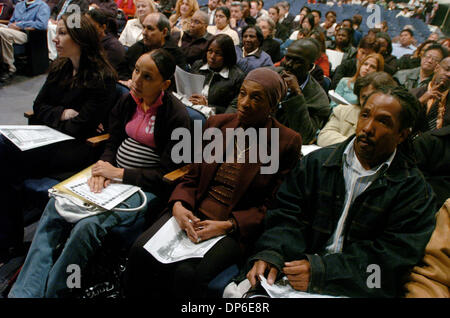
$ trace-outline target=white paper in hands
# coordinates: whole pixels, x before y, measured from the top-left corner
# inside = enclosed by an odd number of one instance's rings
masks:
[[[185,71],[178,66],[176,66],[176,70],[174,75],[178,94],[185,96],[188,98],[194,94],[200,94],[202,93],[205,76],[203,75],[190,73]]]
[[[286,276],[285,276],[280,280],[276,282],[272,285],[269,285],[265,277],[260,274],[261,286],[264,288],[271,298],[344,298],[342,297],[333,296],[327,295],[313,294],[296,290],[290,285],[288,280]]]
[[[165,264],[179,261],[191,258],[201,258],[221,239],[226,235],[222,235],[196,244],[190,240],[185,232],[179,226],[173,215],[143,247],[160,262]]]

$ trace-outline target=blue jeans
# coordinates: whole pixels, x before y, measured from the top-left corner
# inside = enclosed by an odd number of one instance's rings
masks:
[[[20,273],[8,296],[10,298],[53,298],[68,293],[67,279],[72,272],[67,273],[67,269],[70,264],[77,264],[82,272],[88,261],[100,247],[106,234],[115,226],[132,226],[140,218],[144,218],[150,201],[158,200],[153,193],[145,193],[148,200],[147,206],[136,212],[118,212],[110,211],[85,218],[74,224],[66,222],[55,209],[55,201],[52,197],[47,205],[42,216],[31,245],[24,264]],[[131,208],[140,205],[140,197],[137,193],[125,201]],[[59,257],[55,260],[55,252],[61,244],[65,244]]]

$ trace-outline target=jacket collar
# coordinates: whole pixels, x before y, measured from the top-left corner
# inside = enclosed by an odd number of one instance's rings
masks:
[[[400,182],[405,180],[410,174],[409,168],[410,167],[405,157],[405,154],[400,150],[402,149],[397,148],[397,152],[391,164],[384,174],[387,179],[393,182]],[[328,157],[323,164],[324,167],[331,168],[341,168],[343,165],[343,154],[348,144],[352,141],[355,136],[355,133],[343,142],[335,146],[334,145],[334,149]]]

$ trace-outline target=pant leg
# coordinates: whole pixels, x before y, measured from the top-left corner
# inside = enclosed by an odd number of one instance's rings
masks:
[[[25,44],[28,40],[27,34],[25,32],[14,30],[10,28],[6,28],[2,27],[4,28],[0,28],[0,40],[2,56],[3,62],[7,64],[10,72],[15,72],[16,68],[14,64],[14,57],[13,44]]]
[[[50,298],[67,296],[71,291],[67,286],[67,279],[71,273],[67,273],[67,269],[69,265],[74,264],[78,265],[82,273],[89,260],[100,247],[104,238],[114,226],[120,225],[123,226],[131,226],[140,218],[144,218],[147,211],[147,207],[150,201],[154,200],[156,196],[150,193],[146,193],[148,201],[147,205],[140,210],[135,212],[116,212],[110,211],[82,219],[75,225],[71,233],[61,254],[49,273],[45,296]],[[125,201],[132,207],[139,206],[140,195],[136,194]]]
[[[53,40],[56,36],[56,29],[57,25],[49,21],[48,23],[47,30],[47,41],[49,53],[49,59],[53,61],[54,60],[56,59],[57,55],[56,46]]]
[[[54,207],[54,199],[50,199],[41,218],[31,245],[24,264],[20,273],[8,296],[10,298],[43,298],[48,275],[53,265],[55,252],[60,244],[64,244],[65,241],[70,232],[72,225],[64,220],[57,212]]]

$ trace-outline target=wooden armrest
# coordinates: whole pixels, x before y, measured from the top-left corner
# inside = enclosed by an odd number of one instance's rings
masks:
[[[0,20],[0,23],[4,24],[8,24],[9,22],[9,20]]]
[[[86,140],[89,145],[93,147],[97,147],[98,146],[103,142],[109,139],[110,135],[111,134],[107,134],[109,133],[105,134],[89,138]]]
[[[24,117],[28,119],[32,118],[34,116],[34,112],[33,110],[29,110],[29,111],[24,112]]]
[[[192,164],[188,164],[188,165],[182,167],[178,169],[164,175],[163,179],[164,181],[169,183],[170,184],[175,182],[180,179],[186,174],[189,172],[192,166]]]

